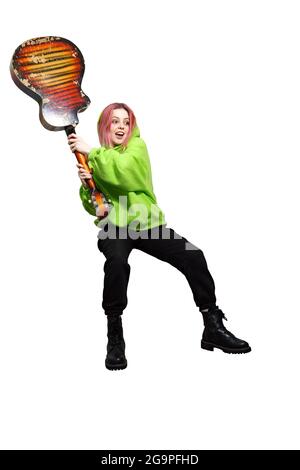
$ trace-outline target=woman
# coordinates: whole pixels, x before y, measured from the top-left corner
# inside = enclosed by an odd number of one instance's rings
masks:
[[[237,338],[224,327],[223,320],[225,316],[221,309],[216,305],[215,286],[202,251],[172,229],[167,227],[164,214],[157,204],[153,190],[151,168],[147,147],[140,134],[133,111],[125,103],[113,103],[106,107],[100,115],[98,122],[98,132],[101,148],[91,148],[82,138],[75,134],[71,134],[68,139],[72,153],[78,151],[86,155],[96,185],[106,196],[112,207],[109,215],[100,221],[96,219],[95,224],[102,229],[99,233],[98,247],[106,259],[104,266],[105,273],[102,306],[107,317],[108,327],[108,340],[105,364],[109,370],[125,369],[127,364],[121,316],[127,305],[127,288],[130,271],[128,257],[134,247],[172,265],[184,274],[191,288],[195,303],[203,315],[204,325],[201,348],[212,351],[217,347],[226,353],[244,353],[252,351],[248,343]],[[79,175],[81,180],[80,195],[84,208],[94,216],[98,216],[86,182],[92,175],[78,163]]]

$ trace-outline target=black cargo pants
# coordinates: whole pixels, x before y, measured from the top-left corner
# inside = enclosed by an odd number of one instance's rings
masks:
[[[104,255],[106,259],[104,266],[104,283],[102,307],[106,315],[117,313],[121,315],[127,304],[127,289],[130,273],[130,267],[128,260],[131,250],[135,248],[170,264],[184,274],[190,286],[196,306],[201,310],[215,305],[216,301],[214,281],[208,269],[204,255],[202,251],[172,229],[162,225],[151,229],[138,232],[132,230],[127,227],[123,228],[107,225],[98,233],[98,248]]]

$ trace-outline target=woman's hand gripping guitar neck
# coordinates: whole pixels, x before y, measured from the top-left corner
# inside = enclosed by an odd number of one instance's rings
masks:
[[[78,161],[77,166],[79,170],[78,175],[80,179],[83,186],[90,189],[91,193],[91,199],[93,203],[96,210],[96,215],[100,220],[106,217],[110,210],[110,206],[108,202],[103,193],[97,190],[95,183],[92,176],[92,171],[89,167],[87,163],[87,156],[90,151],[92,147],[89,146],[81,137],[76,135],[75,130],[71,125],[70,128],[66,128],[66,132],[68,136],[68,143],[72,152],[74,153]]]

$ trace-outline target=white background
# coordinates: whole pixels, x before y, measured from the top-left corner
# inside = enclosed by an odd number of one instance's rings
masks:
[[[300,70],[299,63],[300,17],[299,2],[293,1],[119,1],[51,2],[51,7],[35,1],[7,3],[1,29],[1,157],[1,261],[2,281],[0,343],[0,446],[7,449],[299,449],[299,337],[300,319],[299,294],[299,162]],[[9,73],[9,63],[15,49],[26,39],[56,34],[74,42],[84,54],[86,66],[82,87],[93,103],[82,115],[76,132],[97,147],[96,121],[101,110],[111,102],[125,101],[134,111],[152,163],[154,190],[169,225],[203,250],[215,282],[218,303],[228,317],[227,328],[250,343],[254,351],[242,356],[201,350],[202,320],[184,276],[171,266],[134,249],[130,256],[131,274],[128,292],[129,303],[123,317],[128,369],[114,373],[105,369],[106,339],[106,318],[101,307],[104,255],[97,250],[97,228],[80,203],[76,159],[70,151],[63,132],[48,132],[39,123],[37,103],[15,87]]]

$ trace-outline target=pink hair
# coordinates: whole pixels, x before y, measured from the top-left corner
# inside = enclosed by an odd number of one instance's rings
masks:
[[[106,147],[113,147],[114,145],[111,139],[110,134],[110,129],[112,120],[113,110],[123,108],[128,112],[129,118],[129,129],[128,134],[125,140],[122,145],[122,149],[126,147],[129,139],[131,138],[132,131],[136,124],[136,119],[134,114],[130,107],[124,103],[112,103],[105,108],[100,115],[97,125],[97,127],[100,144]]]

